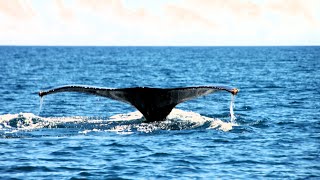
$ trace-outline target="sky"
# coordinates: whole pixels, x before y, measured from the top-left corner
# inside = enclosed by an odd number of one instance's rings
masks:
[[[320,45],[320,0],[0,0],[0,45],[61,45],[116,46],[229,46],[282,45]]]

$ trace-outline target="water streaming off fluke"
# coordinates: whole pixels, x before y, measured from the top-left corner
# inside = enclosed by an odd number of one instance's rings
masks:
[[[231,95],[230,110],[230,122],[233,123],[237,123],[235,122],[236,118],[234,114],[234,110],[233,110],[235,106],[234,99],[235,101],[235,95]]]
[[[44,97],[40,97],[40,102],[38,115],[40,115],[40,114],[42,110],[44,99]]]

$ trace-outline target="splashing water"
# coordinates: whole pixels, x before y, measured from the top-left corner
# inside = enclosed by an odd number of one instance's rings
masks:
[[[123,114],[118,114],[106,119],[82,117],[41,117],[40,114],[43,106],[44,100],[42,97],[40,100],[40,105],[38,115],[35,115],[31,113],[24,113],[0,115],[0,136],[4,133],[13,133],[19,131],[27,131],[45,128],[75,128],[79,129],[79,133],[86,134],[90,132],[109,131],[124,134],[131,134],[135,132],[141,132],[148,133],[161,130],[183,130],[203,128],[206,129],[218,129],[226,132],[232,130],[234,126],[238,126],[234,112],[234,102],[235,98],[232,94],[230,105],[230,122],[225,122],[216,118],[206,117],[194,112],[186,111],[178,109],[173,109],[171,113],[168,116],[166,121],[147,123],[143,123],[143,116],[139,111]]]
[[[213,121],[211,121],[210,127],[207,129],[218,129],[226,132],[232,130],[234,126],[239,126],[236,122],[236,118],[234,114],[233,107],[234,109],[234,103],[235,95],[231,95],[230,110],[230,122],[223,122],[222,120],[218,119],[213,119]]]
[[[142,114],[138,111],[133,112],[131,113],[115,115],[107,119],[102,119],[83,117],[43,117],[35,115],[31,113],[24,113],[14,114],[0,115],[0,136],[7,136],[8,134],[20,132],[21,133],[26,132],[27,134],[35,130],[35,134],[37,129],[51,129],[62,128],[66,130],[69,129],[74,129],[68,133],[71,134],[85,134],[95,132],[114,132],[118,134],[147,133],[157,132],[165,130],[180,130],[203,129],[215,129],[227,132],[233,129],[233,127],[238,125],[231,122],[225,122],[219,119],[203,116],[197,113],[178,109],[173,109],[166,121],[148,123],[144,123]],[[79,131],[74,132],[75,128]],[[40,132],[44,133],[47,131],[42,131]],[[41,135],[47,135],[46,133]]]

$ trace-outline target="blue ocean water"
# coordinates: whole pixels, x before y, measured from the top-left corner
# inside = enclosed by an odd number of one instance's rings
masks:
[[[1,46],[0,51],[0,173],[1,179],[127,179],[264,179],[320,179],[320,47],[65,47]],[[117,88],[143,86],[154,87],[173,87],[222,84],[236,87],[241,90],[236,97],[234,111],[236,118],[235,122],[230,122],[230,107],[231,95],[226,92],[219,92],[180,104],[173,111],[165,122],[145,123],[138,112],[129,105],[101,97],[76,93],[64,93],[45,96],[41,104],[38,91],[69,84],[76,84]]]

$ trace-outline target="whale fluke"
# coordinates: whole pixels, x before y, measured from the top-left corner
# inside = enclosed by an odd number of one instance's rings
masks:
[[[69,85],[56,88],[45,91],[40,91],[38,96],[42,97],[50,94],[62,92],[77,92],[91,94],[101,96],[120,101],[127,103],[133,106],[142,113],[145,118],[147,122],[160,121],[164,121],[174,107],[178,104],[195,98],[213,93],[219,91],[226,91],[235,95],[238,93],[238,89],[236,88],[225,86],[202,86],[192,87],[170,88],[152,88],[146,87],[124,88],[107,88],[88,86]]]

